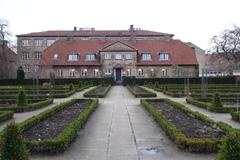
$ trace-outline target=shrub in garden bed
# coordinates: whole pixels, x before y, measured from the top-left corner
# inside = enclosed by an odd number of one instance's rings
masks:
[[[192,104],[198,107],[206,109],[213,112],[220,113],[229,113],[233,111],[236,111],[237,108],[235,107],[219,107],[219,105],[217,104],[218,102],[214,105],[216,106],[217,105],[218,107],[213,107],[215,106],[211,103],[202,101],[201,100],[189,97],[187,99],[186,97],[186,102],[190,104]]]
[[[232,119],[236,121],[239,121],[240,123],[240,112],[231,112]]]
[[[40,124],[45,127],[41,129],[48,128],[49,123],[45,124],[46,120],[48,123],[53,122],[58,125],[58,118],[61,118],[63,122],[69,118],[73,118],[74,119],[65,124],[65,128],[54,128],[50,127],[49,129],[53,129],[58,131],[59,133],[53,136],[51,133],[51,138],[39,139],[35,140],[32,138],[25,137],[28,149],[33,153],[54,153],[63,152],[70,144],[77,135],[78,131],[83,125],[86,121],[90,115],[96,108],[98,105],[98,99],[93,100],[89,99],[73,99],[66,102],[60,104],[53,108],[43,112],[19,124],[24,135],[29,135],[34,137],[34,127],[38,127]],[[61,117],[62,114],[71,113],[76,114],[76,108],[78,110],[77,115],[73,116],[65,116],[64,121]],[[78,104],[83,104],[81,110],[78,106]],[[43,129],[40,135],[42,135],[46,134]],[[56,115],[60,114],[57,119]],[[35,131],[41,130],[40,128]],[[48,130],[49,134],[51,132]],[[29,134],[29,132],[32,133],[33,134]],[[75,107],[75,110],[71,110],[74,109]]]
[[[13,111],[18,113],[19,112],[26,112],[35,110],[45,106],[49,105],[53,103],[53,99],[43,99],[45,100],[38,101],[35,103],[30,103],[25,106],[8,107],[0,107],[0,111]]]
[[[160,125],[169,137],[176,143],[179,148],[192,152],[215,152],[219,149],[218,146],[220,143],[229,132],[236,131],[228,125],[222,122],[218,123],[201,114],[198,112],[194,112],[187,108],[183,105],[177,102],[167,99],[141,99],[141,103],[143,107],[147,109],[150,113]],[[173,108],[169,113],[162,108],[167,108],[164,106],[159,110],[159,106],[155,106],[155,103],[162,103]],[[173,111],[178,112],[178,116],[184,115],[188,118],[178,117],[182,119],[181,120],[168,118],[172,116],[176,118]],[[192,121],[198,121],[193,125],[189,125],[186,123],[193,123]],[[201,125],[206,126],[201,128]],[[216,137],[212,136],[216,134]],[[196,129],[197,125],[199,127]]]
[[[136,85],[134,86],[127,85],[128,90],[136,97],[155,97],[157,96],[156,93],[150,91],[145,89],[146,88],[141,87]]]
[[[111,85],[105,86],[100,85],[96,87],[95,87],[92,89],[91,89],[83,94],[85,98],[86,97],[92,97],[99,98],[103,98],[107,95],[110,90],[112,86]]]
[[[14,113],[13,111],[0,111],[0,122],[1,122],[11,119],[13,117]]]
[[[167,90],[168,91],[163,91],[163,93],[169,96],[174,97],[184,97],[185,95],[183,91],[179,91],[175,92]]]

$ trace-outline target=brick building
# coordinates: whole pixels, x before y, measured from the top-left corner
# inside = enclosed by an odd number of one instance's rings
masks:
[[[198,76],[198,62],[194,50],[182,41],[173,39],[173,34],[134,29],[132,24],[128,30],[107,30],[81,29],[77,30],[76,26],[73,31],[52,31],[40,32],[18,35],[18,45],[19,61],[27,73],[26,77],[31,78],[36,71],[40,76],[40,78],[49,78],[50,72],[55,73],[56,77],[63,78],[97,77],[112,76],[119,82],[123,76],[150,77],[165,77],[188,76]],[[175,65],[182,69],[181,75],[177,74]]]

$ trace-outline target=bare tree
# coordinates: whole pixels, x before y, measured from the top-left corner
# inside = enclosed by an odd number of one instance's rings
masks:
[[[213,44],[213,52],[219,54],[221,54],[228,62],[231,68],[231,69],[236,68],[236,64],[237,66],[240,60],[240,28],[239,26],[235,26],[231,29],[228,29],[224,31],[219,35],[213,37],[211,40]]]

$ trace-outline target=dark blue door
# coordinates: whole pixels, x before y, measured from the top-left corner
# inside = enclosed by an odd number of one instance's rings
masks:
[[[116,68],[116,81],[121,81],[121,68]]]

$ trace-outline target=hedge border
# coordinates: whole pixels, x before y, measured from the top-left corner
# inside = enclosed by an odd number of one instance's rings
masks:
[[[236,111],[236,107],[213,107],[211,103],[199,101],[199,100],[189,97],[187,99],[186,97],[186,102],[188,103],[204,109],[206,109],[212,112],[219,113],[229,113],[233,111]]]
[[[16,113],[25,112],[33,111],[34,110],[38,109],[42,107],[44,107],[53,103],[53,99],[48,98],[48,99],[35,103],[29,104],[27,106],[23,107],[13,107],[15,108],[2,107],[1,106],[0,111],[12,111]]]
[[[157,94],[144,88],[140,86],[136,86],[138,87],[145,91],[145,93],[137,93],[131,88],[134,86],[127,85],[128,90],[136,97],[144,98],[145,97],[157,97]]]
[[[236,121],[240,122],[240,112],[231,112],[232,119],[235,121]]]
[[[73,122],[69,124],[69,126],[64,129],[62,133],[60,133],[57,137],[43,141],[30,141],[26,139],[25,139],[27,146],[31,153],[54,153],[63,152],[71,143],[77,135],[78,131],[84,124],[87,120],[92,112],[97,108],[98,104],[98,99],[93,99],[95,100],[89,99],[72,99],[70,100],[65,102],[58,105],[51,109],[49,109],[39,114],[20,123],[20,127],[22,131],[23,131],[30,127],[47,118],[61,110],[68,107],[73,104],[83,100],[90,100],[91,102],[87,108],[82,112],[79,115]]]
[[[83,94],[84,97],[99,98],[103,98],[107,95],[110,90],[112,86],[111,85],[105,86],[100,85],[98,86],[97,86],[91,89]],[[106,89],[101,93],[95,94],[94,91],[99,88],[101,87],[106,87]]]
[[[0,111],[0,122],[1,122],[11,119],[13,117],[14,113],[13,111]]]
[[[162,128],[165,132],[175,144],[177,144],[178,148],[186,150],[190,152],[214,152],[218,151],[219,144],[220,144],[223,138],[222,139],[216,138],[190,138],[188,137],[182,132],[170,121],[153,106],[149,103],[147,102],[150,101],[163,101],[168,104],[184,112],[192,115],[196,118],[212,125],[216,125],[227,133],[234,131],[236,130],[232,128],[232,127],[222,122],[216,122],[210,119],[206,116],[198,112],[194,112],[189,109],[183,105],[177,102],[173,101],[169,99],[141,99],[141,105],[153,116],[156,121]]]

